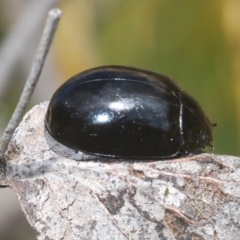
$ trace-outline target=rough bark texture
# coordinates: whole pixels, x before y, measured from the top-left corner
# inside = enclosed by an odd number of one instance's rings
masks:
[[[53,140],[46,131],[44,127],[44,119],[47,103],[43,103],[33,108],[24,118],[22,122],[15,132],[7,153],[6,178],[4,183],[10,185],[16,194],[31,226],[38,232],[38,239],[87,239],[125,240],[132,239],[210,239],[240,239],[240,158],[228,156],[219,156],[211,154],[203,154],[192,157],[173,160],[149,162],[106,161],[72,151]]]

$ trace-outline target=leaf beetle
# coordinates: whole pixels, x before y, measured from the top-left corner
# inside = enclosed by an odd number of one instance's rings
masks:
[[[67,81],[56,91],[52,97],[47,110],[45,118],[45,125],[48,132],[55,140],[68,147],[85,153],[104,157],[108,157],[124,159],[155,160],[178,158],[191,154],[199,154],[206,145],[212,148],[212,125],[197,101],[182,89],[170,78],[162,74],[130,67],[116,66],[103,66],[84,71],[74,76]]]

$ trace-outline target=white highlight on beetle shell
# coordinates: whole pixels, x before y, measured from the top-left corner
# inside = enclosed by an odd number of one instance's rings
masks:
[[[125,109],[126,108],[124,103],[120,102],[113,102],[109,104],[109,107],[110,109],[120,111]]]
[[[104,113],[94,116],[94,123],[106,123],[110,121],[111,121],[112,118],[111,117],[108,113]]]
[[[109,109],[116,111],[130,110],[131,109],[135,107],[136,103],[135,104],[132,100],[126,99],[121,99],[121,100],[113,102],[112,102],[108,105]]]

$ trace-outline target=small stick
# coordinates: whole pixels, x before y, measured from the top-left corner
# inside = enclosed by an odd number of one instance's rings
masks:
[[[20,99],[10,120],[6,128],[0,141],[0,160],[3,164],[3,157],[6,150],[14,132],[21,120],[24,111],[27,105],[36,85],[40,75],[46,56],[48,52],[55,33],[57,27],[61,16],[61,10],[57,9],[53,9],[49,11],[47,20],[45,26],[34,60],[27,80],[22,93]]]
[[[18,68],[19,62],[23,62],[19,65],[25,69],[22,70],[26,71],[26,64],[23,64],[28,61],[28,58],[32,51],[32,48],[27,46],[30,44],[35,45],[35,36],[37,31],[39,31],[40,27],[46,19],[44,17],[48,11],[56,5],[59,0],[44,0],[42,1],[25,1],[27,2],[22,8],[17,19],[11,27],[6,34],[2,40],[1,38],[0,55],[0,101],[5,97],[6,91],[11,84],[14,79],[15,78],[11,79],[15,68]],[[0,106],[0,112],[2,109]]]

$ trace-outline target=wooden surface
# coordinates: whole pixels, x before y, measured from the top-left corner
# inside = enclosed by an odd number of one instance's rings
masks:
[[[42,103],[27,113],[20,125],[16,130],[6,154],[7,161],[6,168],[6,178],[1,180],[0,184],[9,186],[13,189],[30,224],[38,233],[38,239],[110,239],[124,240],[131,239],[221,239],[225,240],[240,239],[240,158],[229,156],[222,156],[210,154],[203,154],[192,157],[165,161],[145,162],[115,161],[117,162],[101,161],[95,157],[78,153],[63,146],[52,139],[44,128],[44,119],[47,103]]]

